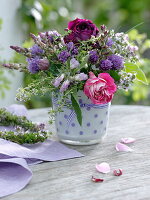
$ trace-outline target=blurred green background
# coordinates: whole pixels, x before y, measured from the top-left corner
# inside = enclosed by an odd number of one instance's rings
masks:
[[[139,53],[140,53],[142,58],[139,63],[146,75],[150,84],[150,40],[147,38],[150,38],[150,0],[144,0],[140,1],[136,0],[40,0],[36,1],[32,0],[22,0],[21,6],[18,11],[18,14],[21,19],[22,25],[22,29],[24,30],[25,38],[29,38],[29,32],[35,33],[52,29],[57,29],[60,33],[64,33],[64,28],[67,27],[67,22],[77,17],[91,19],[98,27],[102,24],[106,24],[108,28],[113,28],[116,32],[127,31],[138,24],[142,23],[134,29],[129,32],[130,38],[138,45],[140,49]],[[146,86],[140,83],[136,82],[129,92],[120,91],[116,94],[112,104],[135,104],[150,105],[150,86]],[[50,94],[48,94],[44,97],[33,97],[31,101],[27,102],[26,104],[28,108],[33,108],[50,106]],[[24,85],[27,85],[31,81],[32,77],[28,75],[24,75]],[[14,58],[15,62],[22,62],[24,58],[21,57],[16,54]],[[29,39],[24,42],[24,47],[28,47],[33,43]]]

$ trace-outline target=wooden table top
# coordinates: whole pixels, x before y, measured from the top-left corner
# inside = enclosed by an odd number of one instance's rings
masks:
[[[5,200],[149,200],[150,198],[150,107],[142,106],[111,106],[110,119],[107,138],[101,143],[96,145],[86,146],[69,146],[69,147],[77,150],[85,155],[85,157],[59,161],[55,162],[47,162],[31,167],[33,172],[33,177],[30,183],[21,191],[13,195],[3,198]],[[116,143],[123,137],[135,137],[137,140],[134,144],[130,145],[134,150],[133,152],[116,152],[115,147]],[[36,109],[28,111],[32,120],[38,122],[48,122],[48,109]],[[112,171],[108,174],[101,174],[95,171],[95,163],[107,162],[110,164]],[[123,175],[119,177],[113,176],[112,170],[119,168],[123,169]],[[95,183],[91,181],[91,176],[93,175],[97,177],[104,178],[104,182],[100,183]],[[49,128],[53,131],[55,131],[54,124]]]

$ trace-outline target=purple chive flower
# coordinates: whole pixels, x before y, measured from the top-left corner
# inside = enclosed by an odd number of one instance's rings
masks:
[[[75,46],[72,51],[72,53],[71,51],[72,55],[78,55],[78,48]]]
[[[76,46],[75,46],[73,42],[70,42],[66,44],[68,50],[71,54],[72,55],[77,55],[78,54],[78,50]]]
[[[89,62],[93,64],[97,63],[99,57],[98,56],[97,51],[90,51],[89,54]]]
[[[29,72],[31,72],[33,74],[37,73],[37,71],[38,73],[40,69],[39,68],[39,60],[41,60],[37,57],[33,58],[28,58],[27,60],[28,64],[28,68]]]
[[[63,92],[67,90],[70,84],[70,82],[71,81],[67,80],[66,81],[65,80],[60,88],[60,92]]]
[[[123,64],[123,58],[120,56],[113,54],[109,56],[108,55],[108,59],[112,62],[113,66],[112,64],[112,69],[117,70],[122,69],[124,67]]]
[[[106,44],[108,47],[112,47],[112,46],[114,43],[114,41],[110,38],[109,37]]]
[[[70,68],[72,69],[76,68],[81,64],[74,58],[73,57],[70,61]]]
[[[49,62],[48,59],[44,58],[42,59],[40,59],[39,62],[39,69],[42,70],[48,70],[49,66]]]
[[[35,55],[40,55],[44,53],[44,50],[40,48],[36,43],[35,45],[34,45],[30,48],[31,52],[32,55],[37,56]]]
[[[68,51],[72,51],[74,47],[74,43],[72,42],[70,42],[66,44],[67,46]]]
[[[84,73],[79,73],[81,74],[77,74],[75,77],[76,82],[77,81],[81,81],[86,80],[88,79],[88,75]]]
[[[106,59],[107,60],[102,60],[100,64],[100,69],[106,71],[111,69],[113,64],[110,60]]]
[[[64,76],[64,74],[60,75],[62,76],[56,78],[54,81],[53,85],[56,87],[58,87],[60,84],[62,80],[63,82]]]
[[[63,51],[58,54],[58,59],[63,63],[65,63],[70,56],[70,53],[66,50]]]

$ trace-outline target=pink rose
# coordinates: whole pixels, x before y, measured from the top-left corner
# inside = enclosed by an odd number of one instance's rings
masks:
[[[80,19],[76,18],[75,20],[69,22],[68,25],[68,29],[72,31],[69,35],[65,36],[64,41],[65,39],[65,43],[67,43],[71,41],[75,43],[79,40],[86,40],[90,39],[92,35],[96,37],[98,35],[99,31],[99,30],[94,23],[90,20],[84,19]]]
[[[93,104],[105,104],[111,101],[115,92],[116,92],[117,88],[116,84],[114,83],[114,79],[107,73],[101,73],[96,77],[93,72],[89,72],[89,78],[86,82],[84,86],[84,92],[86,96],[90,98]]]

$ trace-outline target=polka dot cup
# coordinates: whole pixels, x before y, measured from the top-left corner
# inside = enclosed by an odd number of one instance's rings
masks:
[[[78,97],[79,95],[79,103],[81,106],[83,120],[82,122],[82,126],[80,126],[76,118],[76,117],[75,113],[71,110],[65,107],[64,106],[63,112],[59,113],[57,113],[55,121],[58,138],[63,142],[68,144],[79,145],[87,145],[99,143],[103,139],[106,134],[108,124],[109,112],[110,103],[101,105],[97,107],[94,107],[95,104],[92,104],[90,100],[85,96],[83,92],[79,92]],[[89,105],[90,103],[90,106],[86,106]]]

